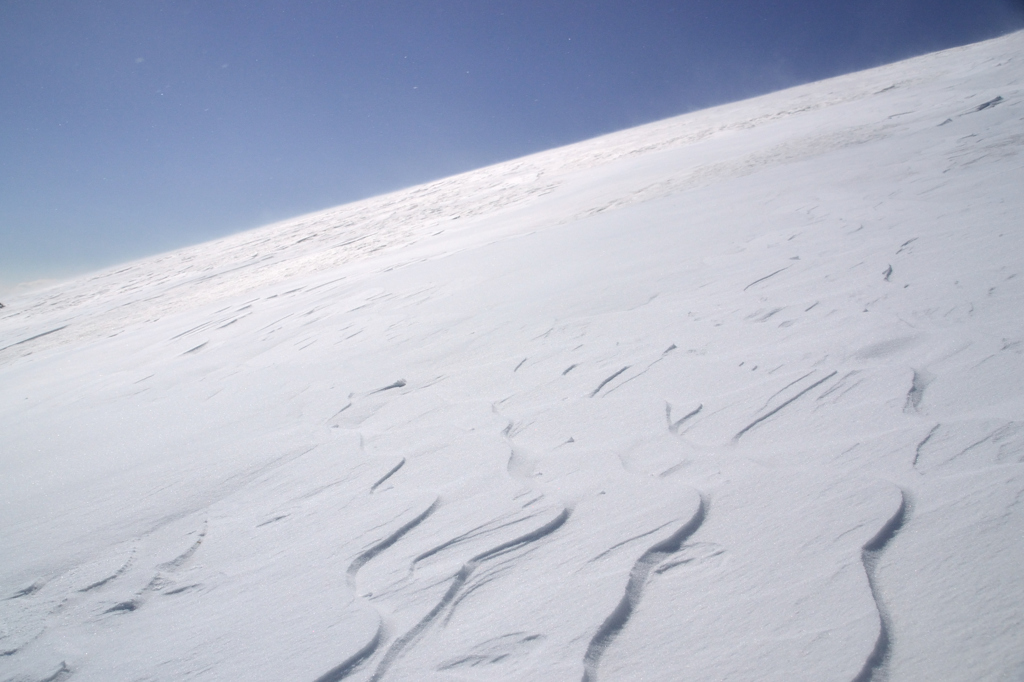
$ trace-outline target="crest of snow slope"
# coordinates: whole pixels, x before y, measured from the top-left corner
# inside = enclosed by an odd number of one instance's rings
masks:
[[[0,327],[0,680],[840,680],[1024,680],[1024,355],[1024,33],[671,119],[131,264],[6,300]]]

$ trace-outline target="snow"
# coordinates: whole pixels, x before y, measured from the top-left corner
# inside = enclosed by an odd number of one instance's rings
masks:
[[[8,297],[0,316],[0,678],[6,680],[809,680],[1024,680],[1024,272],[1024,32],[1000,38],[643,126]]]

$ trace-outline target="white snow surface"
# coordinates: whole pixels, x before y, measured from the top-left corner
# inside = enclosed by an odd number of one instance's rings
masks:
[[[539,680],[1024,681],[1024,32],[1002,38],[701,111],[299,218],[5,299],[0,325],[0,680],[199,680],[396,681]]]

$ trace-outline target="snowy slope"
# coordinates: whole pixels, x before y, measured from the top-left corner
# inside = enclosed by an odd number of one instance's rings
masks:
[[[189,248],[5,300],[0,328],[0,680],[780,680],[1023,680],[1024,657],[1024,34],[1020,34],[687,115]]]

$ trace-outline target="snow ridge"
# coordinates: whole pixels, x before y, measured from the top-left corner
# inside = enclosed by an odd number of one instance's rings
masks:
[[[636,562],[630,572],[624,595],[616,607],[597,630],[590,642],[584,656],[584,673],[581,682],[597,682],[598,668],[602,657],[620,631],[624,628],[643,597],[644,589],[652,571],[660,564],[682,547],[683,543],[699,529],[705,518],[707,506],[704,497],[701,495],[697,510],[691,518],[671,535],[648,548]]]
[[[396,639],[386,652],[373,675],[369,678],[370,682],[378,682],[409,646],[416,641],[444,609],[453,603],[474,572],[485,562],[539,540],[556,531],[570,518],[571,510],[567,507],[563,507],[557,516],[547,523],[532,531],[516,538],[498,545],[474,556],[462,566],[453,578],[449,588],[439,602],[410,630]]]
[[[888,665],[893,644],[892,637],[892,617],[880,594],[876,576],[878,564],[883,552],[909,519],[910,509],[909,495],[906,490],[900,489],[900,502],[896,511],[869,542],[864,545],[862,553],[862,560],[879,618],[879,634],[875,644],[863,667],[852,682],[888,682],[889,676]]]

